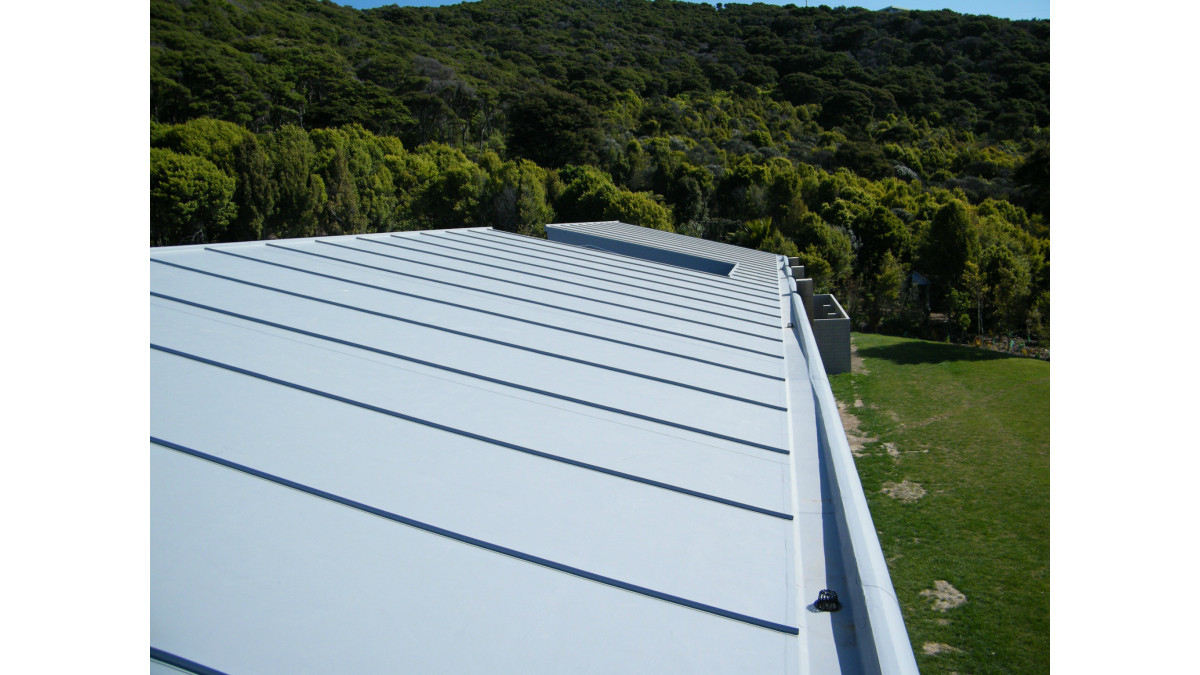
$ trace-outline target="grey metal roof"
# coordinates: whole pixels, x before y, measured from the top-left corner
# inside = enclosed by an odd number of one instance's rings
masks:
[[[780,272],[779,257],[773,254],[708,240],[700,239],[614,221],[601,221],[547,225],[546,230],[549,239],[573,244],[595,250],[642,258],[674,266],[702,270],[725,277],[736,285],[769,286],[776,283]],[[732,262],[733,268],[720,269],[709,264],[718,261]]]
[[[892,629],[855,596],[863,570],[846,528],[870,528],[869,514],[847,521],[830,453],[813,373],[795,317],[786,267],[778,256],[621,225],[596,224],[626,242],[732,264],[732,273],[718,274],[614,252],[508,234],[484,228],[153,249],[151,253],[151,642],[156,664],[197,665],[226,672],[615,672],[808,672],[889,670],[855,634]],[[806,611],[820,589],[841,585],[846,609],[833,615]]]

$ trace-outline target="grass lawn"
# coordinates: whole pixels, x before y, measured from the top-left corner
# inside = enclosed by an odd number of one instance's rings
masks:
[[[864,370],[829,377],[835,395],[858,420],[862,446],[856,463],[922,674],[1049,673],[1050,624],[1049,620],[1050,364],[967,347],[855,332],[853,338]]]

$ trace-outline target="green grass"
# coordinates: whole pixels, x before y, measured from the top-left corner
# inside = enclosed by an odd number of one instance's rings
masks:
[[[856,333],[852,336],[867,373],[848,373],[829,377],[834,393],[860,421],[862,434],[879,440],[866,443],[856,463],[922,674],[1049,673],[1049,452],[1049,363],[948,344]],[[921,591],[934,588],[935,580],[944,580],[966,595],[966,603],[939,613]],[[919,484],[927,493],[916,502],[904,503],[881,492],[882,484],[907,480]],[[924,643],[941,643],[962,651],[924,655]],[[884,443],[895,443],[898,459],[888,454]]]

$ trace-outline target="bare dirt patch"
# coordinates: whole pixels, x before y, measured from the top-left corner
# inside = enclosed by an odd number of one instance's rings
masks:
[[[883,446],[888,455],[895,459],[899,459],[901,454],[894,442],[885,442]]]
[[[927,493],[919,484],[906,480],[901,483],[897,483],[890,481],[883,484],[880,491],[895,499],[909,503],[917,501]]]
[[[850,341],[851,363],[851,373],[869,374],[870,371],[865,368],[864,361],[859,355],[853,336]]]
[[[935,589],[927,589],[920,592],[920,596],[933,598],[934,602],[931,609],[942,612],[964,604],[967,600],[966,596],[955,588],[945,580],[935,580]]]
[[[943,643],[929,642],[925,642],[921,647],[925,655],[936,655],[942,653],[952,653],[961,652],[962,650]]]
[[[863,450],[865,444],[877,441],[877,438],[866,436],[860,429],[860,423],[857,417],[852,413],[847,410],[845,404],[838,400],[837,405],[840,417],[845,431],[852,455],[856,457],[860,457],[866,454]]]

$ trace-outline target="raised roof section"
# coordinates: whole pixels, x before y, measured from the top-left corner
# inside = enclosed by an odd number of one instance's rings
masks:
[[[614,221],[598,221],[547,225],[546,230],[548,239],[565,243],[691,269],[751,282],[771,281],[778,272],[777,257],[773,254]]]
[[[151,249],[151,640],[155,664],[194,664],[224,672],[495,672],[916,672],[881,669],[854,637],[871,615],[857,601],[837,519],[836,479],[822,466],[823,429],[805,352],[790,325],[793,306],[782,260],[772,254],[701,242],[698,255],[737,266],[729,276],[482,228]],[[840,586],[846,610],[816,615],[807,609],[821,588]]]

